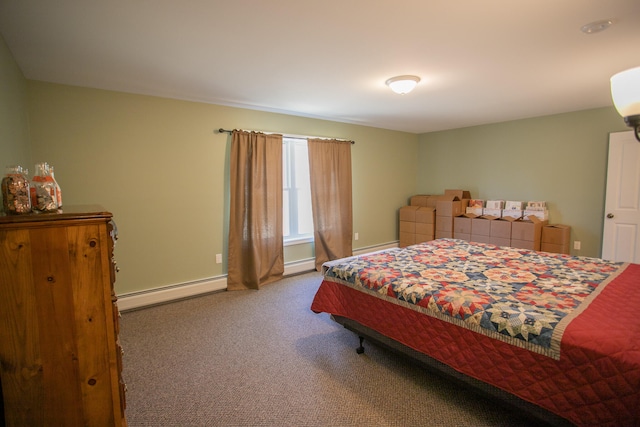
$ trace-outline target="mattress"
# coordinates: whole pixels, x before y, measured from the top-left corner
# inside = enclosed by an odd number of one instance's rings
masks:
[[[452,239],[440,239],[404,248],[396,248],[325,263],[322,282],[311,306],[311,310],[348,318],[441,362],[462,373],[508,392],[579,425],[640,425],[640,321],[638,315],[640,304],[640,265],[611,262],[595,258],[576,257],[475,243]]]

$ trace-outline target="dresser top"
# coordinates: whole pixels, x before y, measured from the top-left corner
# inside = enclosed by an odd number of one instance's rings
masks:
[[[21,224],[37,222],[76,220],[108,219],[112,218],[112,214],[99,205],[75,205],[70,206],[64,206],[56,212],[42,213],[16,214],[7,215],[5,212],[0,213],[0,226],[4,226],[14,224]]]

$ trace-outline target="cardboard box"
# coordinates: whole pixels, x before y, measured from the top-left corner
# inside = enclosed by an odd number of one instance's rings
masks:
[[[471,234],[471,224],[472,218],[462,217],[464,216],[453,217],[453,226],[454,236],[456,233]]]
[[[420,206],[415,213],[415,221],[420,223],[435,224],[435,207],[424,207]]]
[[[520,240],[512,238],[510,246],[514,248],[526,249],[531,250],[540,251],[541,247],[541,244],[539,240],[537,241]]]
[[[419,207],[417,206],[404,206],[399,209],[399,220],[402,221],[410,221],[415,222],[416,218],[416,211],[417,211]]]
[[[472,218],[471,227],[471,235],[479,235],[489,237],[490,235],[490,225],[492,220],[481,218]],[[489,242],[484,242],[487,243]]]
[[[464,233],[456,232],[454,231],[453,237],[454,239],[458,239],[466,241],[471,241],[471,234],[469,233]]]
[[[399,232],[410,233],[416,234],[416,223],[412,221],[401,221],[403,220],[399,221]]]
[[[524,220],[516,221],[512,223],[512,234],[511,236],[512,240],[520,240],[524,241],[537,242],[539,248],[539,244],[541,241],[542,227],[547,223],[539,220],[535,217],[533,217],[533,221],[529,220]]]
[[[464,199],[471,199],[470,192],[466,190],[462,190],[452,189],[454,190],[449,189],[444,192],[445,196],[452,196],[456,197],[461,200]]]
[[[410,198],[410,205],[412,206],[435,207],[436,202],[439,196],[429,195],[415,195]]]
[[[436,216],[435,229],[437,234],[438,231],[448,232],[452,233],[453,231],[453,223],[454,217],[448,217]]]
[[[416,245],[417,243],[421,243],[426,242],[433,240],[434,240],[435,235],[434,233],[430,234],[422,234],[416,233],[415,238]]]
[[[399,234],[399,245],[400,247],[404,247],[412,245],[416,243],[416,237],[415,233],[411,233],[401,232]]]
[[[444,231],[440,231],[436,230],[435,238],[437,239],[444,238],[453,238],[453,233],[452,231],[448,232]]]
[[[478,199],[470,199],[469,202],[468,206],[470,207],[477,208],[483,208],[484,206],[484,200]]]
[[[520,211],[524,210],[524,203],[521,201],[506,201],[504,209],[507,210],[516,210]]]
[[[506,246],[506,247],[510,246],[511,240],[511,239],[502,238],[498,237],[490,237],[489,239],[489,243],[498,246]]]
[[[443,216],[454,217],[459,215],[464,212],[463,205],[461,200],[449,200],[451,201],[443,200],[438,200],[436,203],[436,216]]]
[[[559,245],[545,242],[541,242],[541,250],[545,252],[549,252],[568,255],[570,254],[570,250],[569,245]]]
[[[511,230],[512,224],[510,221],[500,220],[491,220],[490,223],[490,237],[495,238],[505,239],[510,241],[511,237]],[[500,245],[508,247],[509,243],[504,244],[504,242]]]
[[[470,242],[485,243],[490,243],[490,239],[492,239],[487,235],[481,235],[473,234],[472,233]]]
[[[544,243],[548,243],[558,245],[570,245],[570,237],[571,227],[567,225],[559,224],[553,225],[545,225],[542,230],[542,237],[541,241]]]
[[[435,233],[435,223],[426,223],[416,222],[415,225],[415,233],[418,234],[423,234],[434,235]]]

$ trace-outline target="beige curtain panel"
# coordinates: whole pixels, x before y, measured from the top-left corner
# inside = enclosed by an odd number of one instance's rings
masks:
[[[284,272],[283,237],[283,208],[282,199],[283,189],[282,148],[283,144],[282,135],[266,134],[234,130],[232,134],[230,169],[230,212],[227,290],[258,289],[263,285],[281,279]]]
[[[351,143],[346,141],[315,139],[308,139],[309,162],[313,219],[314,225],[315,257],[316,270],[320,270],[324,262],[345,257],[352,255],[352,180],[351,157]]]

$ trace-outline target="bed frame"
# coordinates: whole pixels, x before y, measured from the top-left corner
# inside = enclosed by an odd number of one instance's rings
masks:
[[[360,345],[355,349],[358,354],[364,353],[365,349],[363,345],[365,339],[380,346],[410,359],[429,371],[457,381],[466,386],[470,386],[472,390],[486,396],[498,399],[502,402],[537,419],[548,426],[561,427],[575,426],[574,424],[563,418],[540,407],[489,384],[463,374],[443,363],[387,337],[374,330],[355,321],[341,316],[331,315],[332,320],[358,335]]]

